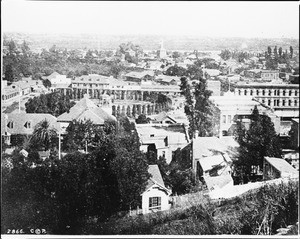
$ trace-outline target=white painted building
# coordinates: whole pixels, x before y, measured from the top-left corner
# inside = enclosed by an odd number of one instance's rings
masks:
[[[171,194],[171,190],[165,187],[158,165],[149,165],[148,172],[150,173],[151,177],[148,181],[148,183],[145,190],[142,194],[142,210],[143,214],[145,214],[153,212],[169,210],[171,205],[169,203],[169,197]]]

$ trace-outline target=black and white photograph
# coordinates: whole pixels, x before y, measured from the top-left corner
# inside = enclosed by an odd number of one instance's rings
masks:
[[[96,238],[140,237],[249,238],[274,237],[299,238],[299,1],[45,1],[1,0],[1,227],[1,238]]]

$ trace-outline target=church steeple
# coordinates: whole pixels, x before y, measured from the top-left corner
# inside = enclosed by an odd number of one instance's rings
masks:
[[[161,41],[161,47],[159,51],[159,58],[161,58],[162,59],[167,57],[166,49],[164,48],[163,43],[164,43],[162,39]]]

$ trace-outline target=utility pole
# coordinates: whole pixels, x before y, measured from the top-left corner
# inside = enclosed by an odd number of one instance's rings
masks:
[[[20,82],[19,83],[19,114],[21,111],[21,95]]]
[[[59,122],[59,148],[58,157],[60,161],[61,158],[61,125]]]

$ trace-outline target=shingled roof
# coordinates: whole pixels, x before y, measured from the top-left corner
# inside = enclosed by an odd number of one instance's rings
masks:
[[[154,185],[157,185],[163,189],[169,194],[171,194],[171,191],[167,188],[165,187],[164,182],[159,169],[158,165],[149,165],[148,170],[148,172],[151,176],[146,187],[145,191],[146,191],[151,187]]]
[[[298,170],[297,170],[285,160],[281,158],[267,157],[265,157],[265,161],[266,160],[275,168],[282,174],[285,174],[280,176],[283,176],[287,174],[293,175],[297,175],[299,174]]]
[[[34,129],[35,126],[40,122],[46,119],[50,124],[50,125],[56,129],[59,129],[58,124],[55,117],[50,114],[27,113],[26,113],[23,112],[19,113],[14,113],[6,114],[7,116],[7,120],[5,120],[5,114],[2,114],[1,121],[1,134],[3,134],[6,130],[11,134],[24,134],[29,135],[33,133]]]
[[[83,120],[90,120],[95,124],[101,125],[105,123],[103,122],[110,121],[116,121],[115,117],[109,114],[102,109],[96,105],[89,99],[86,97],[84,97],[75,105],[68,111],[70,112],[66,112],[58,117],[57,121],[60,122],[70,122],[74,120],[80,121]]]
[[[235,141],[233,137],[229,136],[220,138],[214,137],[199,137],[193,141],[193,154],[195,159],[199,159],[203,157],[211,156],[215,155],[219,153],[223,153],[221,154],[228,153],[230,157],[231,156],[235,155],[236,151],[239,146],[237,142]]]

